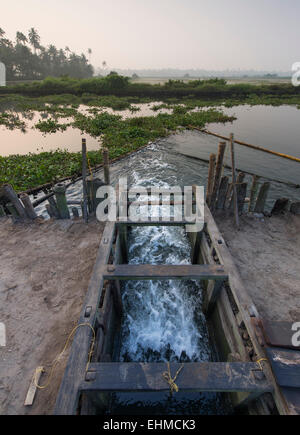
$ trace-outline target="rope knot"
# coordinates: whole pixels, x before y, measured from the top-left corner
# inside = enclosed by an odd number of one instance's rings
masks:
[[[176,373],[174,378],[172,378],[171,373],[170,364],[168,361],[168,371],[164,372],[162,375],[163,377],[169,385],[170,387],[171,396],[173,393],[177,393],[179,392],[179,388],[175,382],[180,373],[183,369],[184,368],[184,364],[180,367]]]

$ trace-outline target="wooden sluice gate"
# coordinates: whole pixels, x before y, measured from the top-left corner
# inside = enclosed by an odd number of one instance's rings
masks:
[[[188,233],[192,247],[192,265],[128,265],[127,233],[130,226],[161,225],[179,225],[186,226],[187,222],[172,222],[160,220],[136,222],[125,221],[108,222],[105,228],[86,298],[79,321],[79,327],[75,335],[68,362],[55,406],[55,414],[97,414],[105,411],[109,402],[109,394],[113,392],[169,392],[173,377],[177,373],[176,385],[180,391],[215,392],[229,392],[235,410],[247,410],[253,414],[277,412],[281,414],[291,414],[291,408],[282,393],[281,387],[277,383],[255,324],[260,318],[256,308],[246,291],[232,257],[207,205],[205,205],[205,224],[203,230],[197,233]],[[126,280],[162,280],[166,279],[197,280],[203,282],[205,290],[203,308],[212,331],[212,335],[224,362],[189,363],[180,364],[176,363],[128,363],[118,362],[118,355],[121,323],[123,311],[120,282]],[[165,376],[169,369],[169,382]]]
[[[109,403],[109,395],[113,392],[171,392],[175,384],[180,391],[215,392],[228,393],[234,408],[240,412],[247,412],[251,414],[300,414],[300,349],[291,345],[291,324],[268,323],[261,318],[255,305],[247,292],[233,258],[215,222],[213,214],[224,213],[234,216],[236,225],[239,226],[239,216],[247,206],[248,212],[263,213],[271,183],[258,184],[259,178],[253,175],[250,197],[246,202],[247,185],[244,181],[244,173],[239,173],[236,178],[233,164],[233,179],[223,175],[224,143],[219,145],[219,153],[210,157],[206,202],[204,206],[204,227],[200,232],[187,232],[192,248],[190,265],[170,265],[128,264],[128,231],[130,227],[159,226],[178,226],[186,228],[192,224],[188,221],[175,219],[165,220],[159,218],[135,222],[117,217],[115,222],[107,222],[102,237],[93,271],[72,344],[68,361],[57,398],[54,413],[58,415],[97,414],[107,411]],[[221,362],[189,363],[119,363],[120,340],[123,311],[121,288],[122,281],[139,280],[172,280],[196,280],[202,283],[204,293],[203,308],[208,324],[212,340],[218,350]],[[0,216],[9,213],[15,219],[36,219],[33,208],[26,197],[19,198],[10,186],[3,186],[0,192]],[[97,188],[104,184],[85,173],[83,181],[86,185],[84,192],[84,201],[80,202],[85,220],[93,213],[99,201],[96,196]],[[57,219],[70,218],[64,186],[60,185],[54,189],[54,197],[46,195],[49,202],[47,209],[50,215]],[[274,214],[288,210],[289,200],[282,198],[276,201],[273,210]],[[149,189],[147,205],[164,205],[163,198],[152,202]],[[292,203],[291,208],[292,213],[299,214],[300,203]],[[106,184],[109,184],[109,174],[106,170]],[[130,204],[127,191],[126,204]],[[169,205],[176,205],[175,198]],[[235,141],[231,137],[232,147]],[[234,147],[232,153],[234,163]],[[120,201],[119,208],[124,205]]]

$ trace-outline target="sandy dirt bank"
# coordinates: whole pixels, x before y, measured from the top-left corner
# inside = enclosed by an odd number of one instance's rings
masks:
[[[23,404],[34,372],[37,366],[50,364],[61,351],[70,332],[77,323],[89,281],[103,229],[103,225],[95,221],[86,225],[81,222],[63,221],[13,225],[8,219],[0,219],[0,321],[6,325],[6,347],[0,347],[0,414],[51,414],[67,359],[68,351],[56,371],[48,390],[38,391],[33,407],[24,407]]]
[[[300,217],[288,213],[284,215],[268,217],[262,219],[246,216],[241,218],[241,227],[239,231],[235,229],[232,218],[216,217],[217,224],[224,237],[233,256],[249,293],[261,316],[270,320],[300,321]]]

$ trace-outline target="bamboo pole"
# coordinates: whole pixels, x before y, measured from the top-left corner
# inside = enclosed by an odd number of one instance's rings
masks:
[[[208,181],[207,188],[206,201],[208,205],[209,206],[210,206],[212,193],[213,191],[213,185],[215,173],[216,155],[211,153],[209,163]]]
[[[226,147],[226,143],[224,142],[220,142],[218,150],[218,154],[217,158],[215,174],[213,189],[212,195],[211,198],[211,209],[215,209],[215,204],[219,190],[222,173],[222,169],[225,151]]]
[[[235,140],[235,143],[246,147],[252,148],[252,149],[260,151],[274,155],[294,161],[295,161],[300,163],[300,158],[299,158],[282,153],[276,152],[272,150],[266,149],[265,148],[250,144],[241,141]],[[211,132],[207,130],[192,126],[188,126],[188,128],[197,130],[203,133],[217,137],[223,140],[230,141],[230,138]]]
[[[105,184],[109,185],[110,183],[110,176],[109,159],[109,152],[107,148],[103,148],[103,158],[104,174],[104,178]]]
[[[82,171],[83,191],[83,217],[85,222],[87,223],[88,221],[88,213],[87,206],[88,202],[87,191],[87,184],[86,180],[87,174],[87,152],[86,139],[82,138]]]
[[[239,223],[238,208],[237,197],[236,182],[235,163],[234,141],[234,136],[232,133],[230,136],[231,160],[232,160],[232,181],[233,191],[234,211],[235,223],[237,228],[239,228]]]

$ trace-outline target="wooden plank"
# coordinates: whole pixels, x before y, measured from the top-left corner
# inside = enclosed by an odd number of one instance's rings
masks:
[[[59,415],[71,415],[75,414],[77,409],[79,396],[78,389],[80,382],[84,379],[92,335],[92,330],[88,327],[80,327],[75,334],[71,348],[67,366],[64,375],[57,398],[54,414]],[[103,267],[108,261],[110,256],[116,228],[114,222],[108,222],[105,227],[102,237],[87,293],[78,324],[88,323],[94,326],[96,320],[97,312],[102,293],[104,279],[103,276]],[[86,308],[90,306],[90,314],[88,318],[86,316]]]
[[[256,335],[254,328],[251,322],[252,317],[260,318],[257,309],[248,293],[240,276],[239,272],[222,236],[219,231],[212,215],[208,207],[205,204],[205,213],[206,227],[219,258],[229,276],[229,283],[233,297],[239,309],[239,315],[244,323],[252,342],[257,359],[266,357],[264,351],[258,341]],[[274,397],[279,413],[283,415],[290,414],[290,410],[287,403],[283,399],[281,392],[275,381],[271,368],[266,363],[264,369],[264,370],[269,380],[274,383]]]
[[[221,181],[219,191],[216,207],[216,209],[221,209],[222,211],[225,207],[226,196],[228,188],[229,181],[229,177],[225,176],[221,178]]]
[[[103,275],[105,280],[156,280],[154,279],[163,280],[178,279],[193,280],[218,280],[225,281],[228,277],[222,266],[214,265],[148,265],[144,264],[138,265],[133,264],[127,265],[121,265],[107,266],[103,267]]]
[[[252,212],[254,208],[256,198],[259,185],[259,181],[260,177],[256,175],[253,175],[252,178],[252,183],[251,188],[249,205],[248,212]]]
[[[272,215],[278,215],[283,213],[287,211],[288,209],[289,203],[289,199],[287,198],[280,198],[276,200],[276,201],[271,212]]]
[[[210,202],[210,208],[213,209],[215,208],[215,204],[219,190],[222,173],[222,169],[224,157],[226,146],[226,142],[220,142],[218,150],[218,153],[216,165],[215,176],[213,188],[211,197]]]
[[[168,221],[162,219],[160,220],[143,220],[135,222],[130,220],[122,221],[123,220],[117,221],[117,225],[120,226],[124,225],[136,227],[137,226],[182,226],[191,225],[195,222],[190,222],[182,220],[183,221],[178,221],[172,220],[172,218]]]
[[[263,213],[264,211],[265,205],[270,188],[271,185],[270,182],[265,182],[261,187],[258,196],[254,211],[257,213]]]
[[[204,302],[203,308],[204,312],[207,316],[211,315],[213,311],[221,293],[224,283],[224,281],[215,281],[217,282],[212,282],[212,285],[209,285],[206,292]]]
[[[277,347],[290,349],[295,350],[299,350],[300,352],[300,347],[294,346],[293,347],[292,338],[295,332],[292,328],[295,322],[274,321],[262,320],[261,324],[264,336],[267,344],[272,347]]]
[[[230,136],[231,160],[232,160],[232,178],[233,198],[233,206],[234,212],[235,222],[237,229],[239,226],[238,205],[237,199],[236,180],[236,173],[235,160],[234,141],[234,136],[232,133]]]
[[[210,206],[212,194],[213,192],[213,187],[215,171],[216,161],[216,157],[215,153],[210,155],[209,166],[208,179],[206,197],[206,201],[209,206]]]
[[[282,394],[283,394],[288,405],[292,415],[300,415],[300,389],[294,388],[284,388],[283,386],[282,390]]]
[[[266,350],[272,369],[277,381],[278,385],[283,387],[296,388],[300,388],[300,351],[290,350],[279,348],[267,348]]]
[[[247,183],[242,183],[237,185],[237,194],[238,212],[240,214],[242,214],[244,209],[245,200],[247,192]]]
[[[30,386],[28,390],[24,404],[24,406],[32,406],[33,404],[37,389],[36,384],[36,383],[39,384],[40,379],[44,370],[44,368],[42,367],[38,367],[35,372],[32,378]]]
[[[265,379],[256,376],[257,364],[253,363],[217,363],[208,362],[204,363],[189,363],[185,364],[176,381],[179,391],[224,392],[234,392],[239,391],[250,392],[258,392],[262,394],[273,390],[272,385]],[[162,375],[167,369],[167,363],[99,363],[97,364],[91,364],[86,378],[87,380],[80,385],[80,390],[85,392],[100,391],[106,391],[110,392],[117,391],[128,392],[132,391],[147,392],[166,392],[171,389]],[[177,363],[172,363],[170,366],[172,375],[176,373],[182,365]]]

